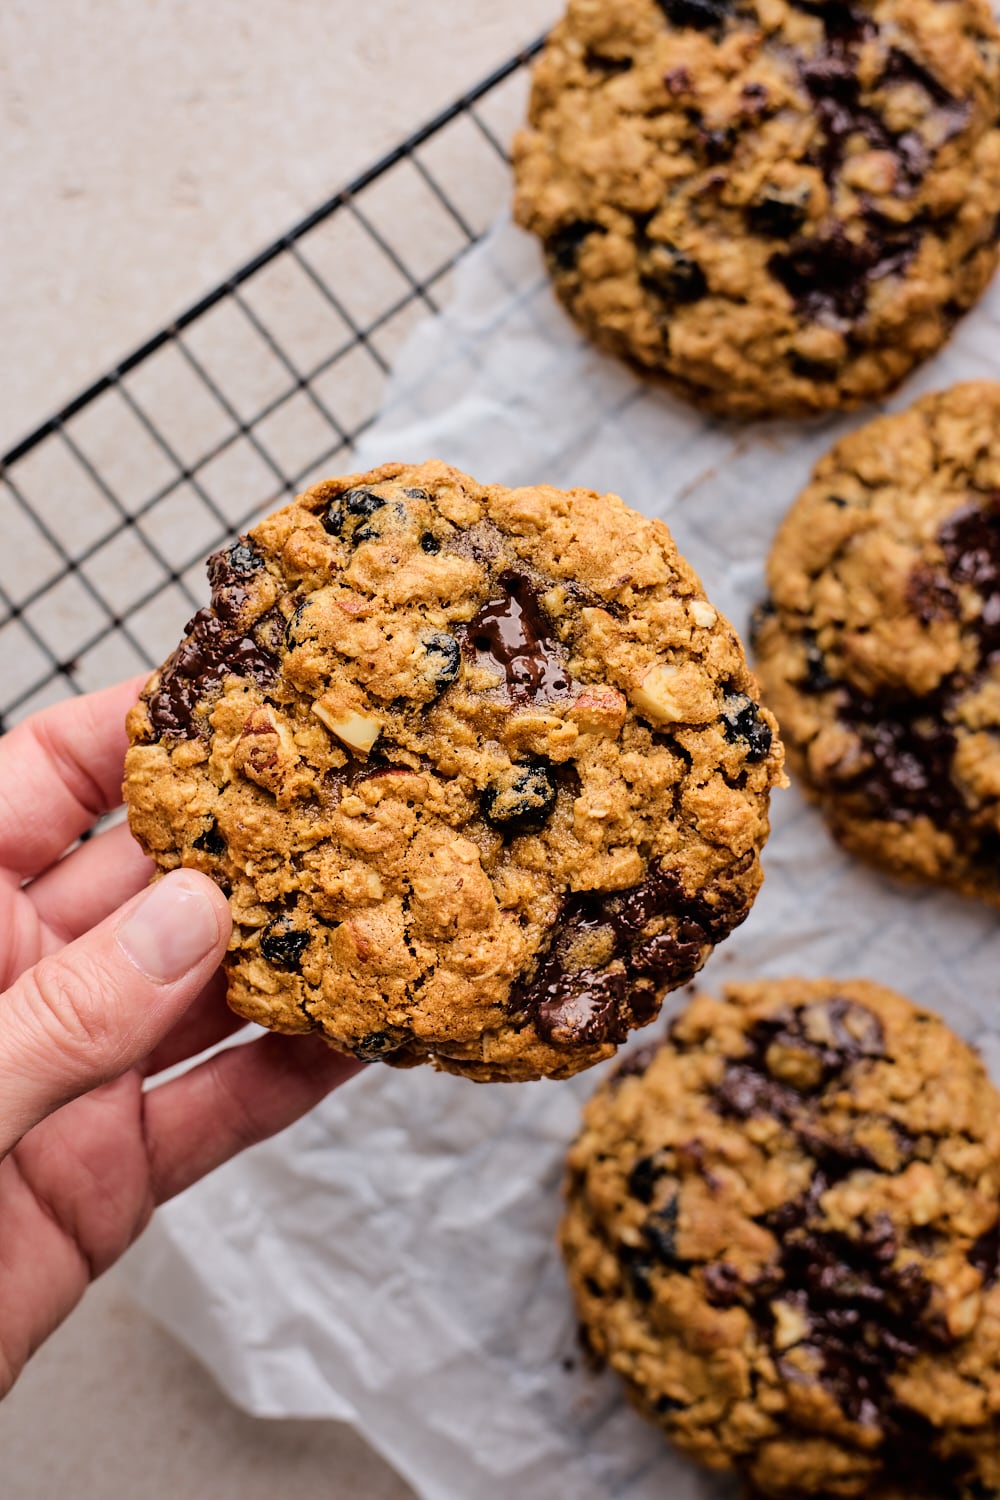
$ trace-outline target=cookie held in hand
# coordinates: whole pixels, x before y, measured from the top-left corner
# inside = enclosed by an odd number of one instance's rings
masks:
[[[634,1401],[686,1454],[714,1468],[740,1470],[759,1500],[880,1495],[966,1500],[992,1495],[1000,1469],[1000,1101],[977,1055],[939,1020],[889,990],[867,982],[787,979],[728,986],[721,1000],[698,996],[674,1024],[662,1046],[636,1049],[586,1107],[582,1133],[570,1151],[562,1248],[588,1347],[624,1377]]]
[[[612,1054],[631,1029],[652,1019],[665,992],[689,980],[719,941],[747,915],[759,885],[770,789],[782,779],[780,745],[732,628],[711,606],[662,523],[643,519],[612,495],[484,486],[438,462],[412,468],[398,464],[316,486],[209,561],[213,603],[191,621],[181,646],[150,682],[130,717],[125,789],[133,832],[163,870],[187,864],[210,873],[229,894],[235,929],[227,965],[230,1003],[239,1014],[281,1032],[318,1031],[343,1051],[404,1066],[422,1061],[482,1080],[567,1076]]]

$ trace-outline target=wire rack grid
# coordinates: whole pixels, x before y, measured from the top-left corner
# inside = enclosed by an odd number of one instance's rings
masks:
[[[153,667],[173,649],[186,619],[205,602],[205,557],[312,481],[350,467],[353,445],[377,415],[394,357],[417,321],[441,308],[455,266],[491,225],[510,197],[507,142],[523,114],[528,68],[540,39],[504,64],[181,315],[0,458],[0,730],[54,701]]]

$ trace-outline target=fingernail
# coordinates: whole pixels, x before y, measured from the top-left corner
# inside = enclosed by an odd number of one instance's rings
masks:
[[[212,901],[198,882],[190,882],[185,873],[172,873],[152,887],[122,921],[117,931],[117,942],[131,963],[150,979],[160,983],[173,982],[181,978],[216,947],[221,932]]]

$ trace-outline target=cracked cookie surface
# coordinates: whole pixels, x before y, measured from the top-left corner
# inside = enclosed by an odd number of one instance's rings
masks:
[[[824,458],[779,530],[768,564],[770,597],[758,614],[754,645],[765,695],[781,723],[794,767],[820,805],[835,835],[849,850],[897,874],[938,882],[1000,905],[1000,384],[977,381],[925,398],[903,413],[879,419],[849,436]]]
[[[666,378],[678,392],[705,408],[738,415],[803,414],[857,404],[885,393],[942,344],[956,319],[978,299],[995,269],[1000,175],[1000,56],[996,26],[987,0],[571,0],[536,67],[528,127],[515,142],[516,218],[542,239],[557,293],[573,316],[606,348]]]
[[[583,1130],[568,1155],[567,1208],[560,1236],[585,1342],[623,1376],[638,1407],[690,1456],[714,1468],[741,1470],[757,1497],[860,1497],[891,1481],[911,1500],[925,1483],[950,1500],[991,1495],[1000,1462],[1000,1099],[976,1054],[939,1020],[890,991],[869,982],[789,979],[728,986],[720,1000],[699,995],[673,1024],[663,1045],[639,1047],[601,1087],[585,1109]]]
[[[213,603],[190,623],[183,644],[148,685],[130,718],[125,790],[133,832],[163,870],[186,864],[208,872],[228,891],[235,927],[227,962],[230,1003],[239,1014],[279,1031],[318,1031],[342,1050],[404,1066],[423,1061],[482,1080],[567,1076],[611,1054],[631,1029],[652,1019],[665,992],[691,979],[714,945],[747,915],[759,885],[770,788],[782,779],[780,746],[733,630],[709,603],[664,526],[594,492],[487,487],[439,463],[398,465],[316,486],[209,561]]]

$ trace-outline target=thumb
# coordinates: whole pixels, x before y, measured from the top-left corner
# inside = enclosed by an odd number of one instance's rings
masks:
[[[187,870],[168,874],[90,932],[24,972],[0,1000],[0,1158],[28,1131],[58,1106],[122,1074],[146,1057],[198,996],[221,961],[232,926],[226,898],[206,876]]]

